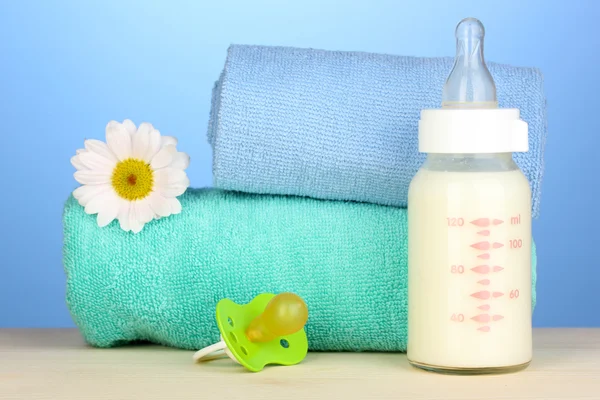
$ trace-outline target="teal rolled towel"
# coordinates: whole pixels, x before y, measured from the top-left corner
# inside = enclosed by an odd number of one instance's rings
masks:
[[[340,202],[283,196],[243,194],[210,189],[189,190],[180,198],[183,208],[181,214],[151,222],[137,235],[123,232],[115,222],[104,228],[97,227],[95,216],[87,215],[74,198],[69,199],[64,209],[64,264],[67,277],[67,303],[73,318],[88,343],[100,347],[109,347],[140,340],[186,349],[198,349],[218,341],[219,334],[215,321],[215,306],[221,298],[230,298],[239,303],[246,303],[259,293],[291,291],[303,297],[309,307],[309,318],[306,328],[310,350],[383,351],[406,351],[407,338],[407,226],[405,209],[365,203]],[[535,249],[532,268],[535,303]]]

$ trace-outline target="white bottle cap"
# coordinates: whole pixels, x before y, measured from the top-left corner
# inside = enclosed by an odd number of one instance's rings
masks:
[[[444,86],[442,109],[422,110],[419,125],[419,151],[427,153],[479,153],[524,152],[528,151],[528,124],[520,119],[519,109],[499,109],[497,105],[495,84],[491,75],[485,64],[483,53],[483,40],[485,33],[483,25],[477,19],[468,18],[461,21],[456,28],[456,55],[453,68]]]

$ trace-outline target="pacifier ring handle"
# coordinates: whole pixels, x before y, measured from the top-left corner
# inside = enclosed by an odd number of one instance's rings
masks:
[[[214,344],[208,346],[194,353],[193,358],[194,362],[209,361],[229,356],[225,351],[227,347],[226,343],[222,340]]]

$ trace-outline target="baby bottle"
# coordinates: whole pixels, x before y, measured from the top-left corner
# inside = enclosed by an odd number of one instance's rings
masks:
[[[442,109],[422,110],[419,125],[419,151],[427,154],[426,160],[411,182],[408,199],[409,267],[408,358],[411,365],[432,371],[459,374],[478,374],[516,371],[527,366],[532,358],[531,297],[531,194],[528,180],[513,161],[512,152],[528,152],[528,126],[520,117],[519,109],[500,109],[497,105],[495,84],[483,58],[484,27],[478,20],[470,18],[460,22],[456,29],[456,56],[454,65],[443,89]]]

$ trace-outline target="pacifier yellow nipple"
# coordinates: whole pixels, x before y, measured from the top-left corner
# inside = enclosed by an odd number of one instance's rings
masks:
[[[194,353],[193,358],[195,362],[212,360],[226,356],[250,370],[256,372],[262,370],[267,364],[292,365],[298,364],[305,358],[308,350],[308,341],[304,327],[308,319],[308,308],[304,301],[297,295],[293,293],[281,293],[276,295],[271,293],[263,293],[258,295],[247,304],[237,304],[226,298],[219,301],[216,308],[216,320],[220,335],[220,341],[205,347]]]
[[[308,317],[308,310],[306,305],[300,297],[292,293],[281,293],[271,299],[267,306],[262,314],[252,320],[245,333],[249,340],[253,342],[268,342],[282,336],[293,334],[303,328],[307,321]]]
[[[492,76],[485,63],[484,56],[484,41],[485,31],[481,22],[474,18],[465,18],[458,24],[455,31],[456,41],[456,54],[453,68],[447,79],[443,89],[442,108],[464,108],[468,109],[497,108],[496,89]]]

